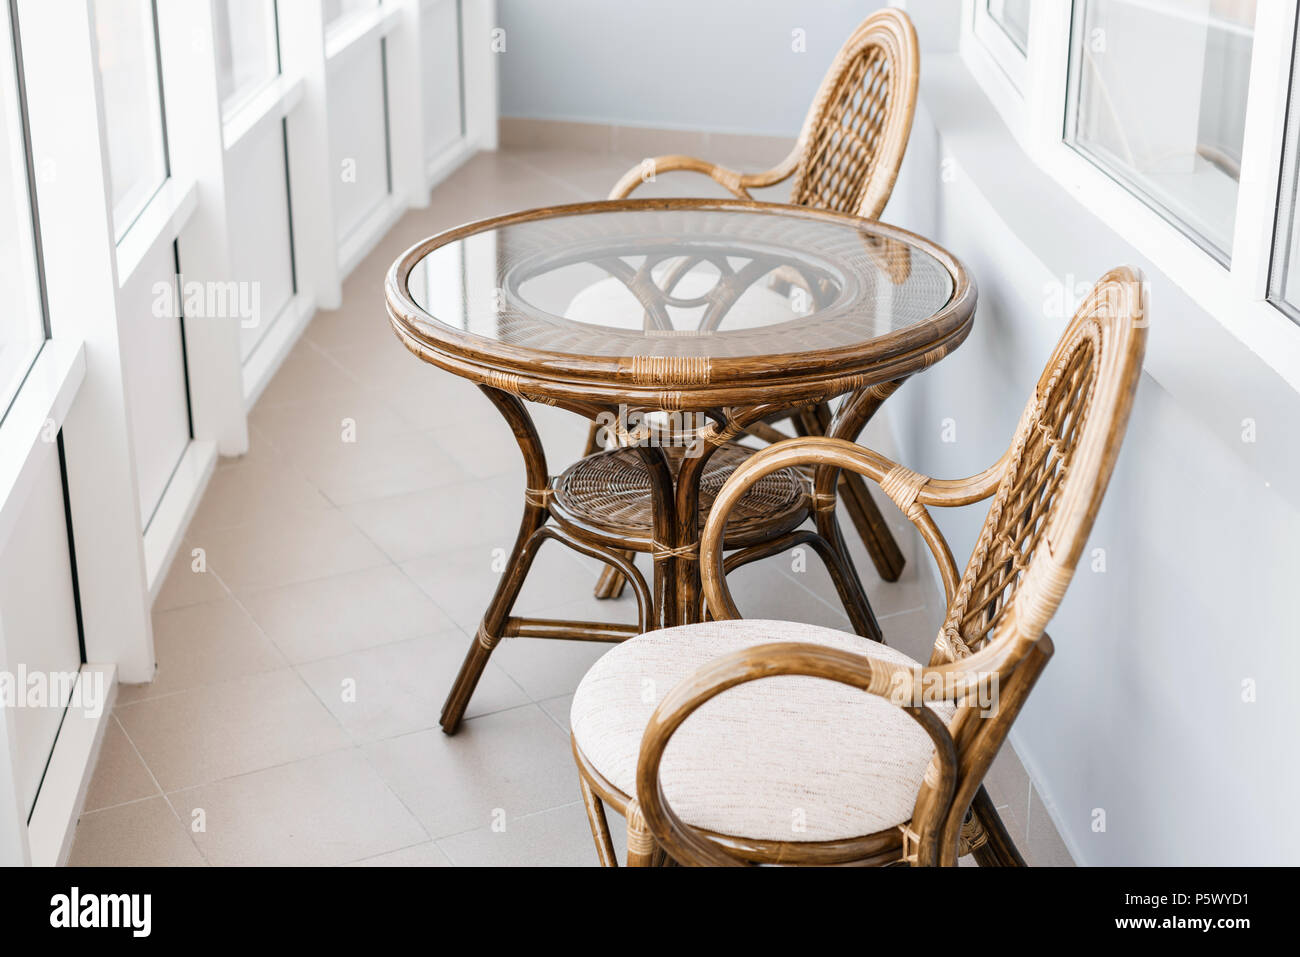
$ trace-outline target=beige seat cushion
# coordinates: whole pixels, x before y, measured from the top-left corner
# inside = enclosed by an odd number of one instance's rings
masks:
[[[721,834],[776,841],[828,841],[870,834],[908,821],[934,747],[919,723],[880,697],[824,679],[787,675],[747,683],[712,699],[687,719],[668,744],[660,770],[667,800],[684,822]],[[656,706],[673,686],[713,658],[751,646],[780,641],[800,641],[856,652],[892,663],[916,665],[907,655],[857,636],[821,627],[767,619],[712,622],[651,632],[615,647],[592,667],[576,691],[570,721],[578,747],[601,775],[625,794],[633,795],[642,732]],[[936,709],[945,722],[951,719],[952,708]]]

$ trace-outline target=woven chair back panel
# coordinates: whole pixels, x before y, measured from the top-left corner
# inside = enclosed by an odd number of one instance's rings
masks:
[[[791,202],[846,213],[857,214],[872,176],[893,98],[898,92],[897,74],[889,50],[878,43],[863,46],[846,65],[834,85],[821,121],[813,132],[796,175]]]
[[[1076,319],[1070,335],[1058,350],[1052,369],[1023,414],[1005,476],[994,496],[993,503],[937,641],[935,662],[958,660],[978,650],[992,637],[1015,604],[1026,570],[1030,565],[1070,467],[1088,415],[1095,387],[1102,332],[1099,322]]]

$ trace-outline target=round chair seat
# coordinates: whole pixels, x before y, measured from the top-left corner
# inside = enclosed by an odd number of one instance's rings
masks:
[[[654,517],[650,481],[643,461],[636,448],[626,447],[587,455],[556,478],[550,510],[561,524],[568,523],[604,537],[612,546],[640,551],[654,550]],[[737,548],[768,541],[799,526],[809,515],[809,502],[804,479],[796,469],[786,469],[771,474],[752,486],[731,513],[726,535],[725,547]],[[718,492],[736,467],[754,452],[733,442],[719,446],[709,458],[700,480],[699,515],[701,527]],[[666,447],[665,451],[674,476],[680,467],[684,451],[681,447]]]
[[[879,832],[909,821],[934,746],[914,718],[880,697],[822,678],[782,676],[745,683],[707,702],[684,722],[666,747],[660,774],[667,802],[685,823],[722,835],[768,841],[803,842],[845,840]],[[781,621],[728,620],[657,630],[624,642],[603,656],[584,677],[573,699],[570,721],[576,747],[592,768],[623,795],[633,796],[642,735],[654,710],[671,688],[704,664],[728,653],[771,642],[798,641],[855,652],[881,661],[920,667],[907,655],[864,638],[826,628]],[[946,723],[954,713],[950,704],[934,709]]]

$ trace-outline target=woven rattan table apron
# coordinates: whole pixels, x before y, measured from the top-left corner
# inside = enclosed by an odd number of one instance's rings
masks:
[[[512,555],[442,712],[443,730],[454,733],[493,648],[504,636],[619,641],[647,630],[702,618],[697,556],[701,510],[743,450],[732,441],[778,417],[806,415],[843,396],[821,433],[851,441],[904,378],[937,362],[965,339],[973,319],[976,291],[964,267],[946,251],[913,234],[868,220],[808,208],[732,200],[671,199],[597,202],[526,211],[457,227],[414,245],[395,262],[386,279],[390,322],[403,344],[419,358],[480,385],[510,425],[525,459],[524,512]],[[837,474],[826,472],[770,486],[728,560],[728,569],[806,542],[825,557],[857,631],[880,636],[835,518]],[[512,617],[510,613],[539,545],[550,538],[615,567],[630,582],[640,607],[637,625]],[[553,477],[524,400],[552,405],[604,423],[621,448],[591,456]],[[645,534],[618,523],[620,493],[640,503]],[[652,585],[628,559],[630,550],[653,555]],[[773,529],[764,518],[788,514],[795,527]]]

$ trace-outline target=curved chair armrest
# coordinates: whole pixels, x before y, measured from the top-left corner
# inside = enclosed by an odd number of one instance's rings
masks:
[[[915,525],[929,547],[939,567],[949,604],[961,578],[947,543],[925,506],[951,507],[969,504],[991,496],[1005,472],[1006,455],[990,468],[968,479],[940,480],[916,473],[869,449],[841,439],[805,437],[778,442],[754,454],[734,470],[714,500],[700,543],[702,585],[711,614],[717,619],[741,618],[726,584],[722,556],[725,526],[730,511],[749,488],[766,476],[784,468],[810,465],[851,470],[877,483]]]
[[[797,166],[799,153],[797,148],[773,169],[761,173],[747,174],[695,157],[679,154],[675,154],[645,159],[623,175],[611,191],[607,198],[612,200],[626,198],[640,185],[658,174],[675,171],[686,171],[700,173],[708,176],[726,188],[738,198],[753,200],[748,189],[769,187],[789,177]]]
[[[784,642],[761,645],[724,655],[706,664],[671,689],[653,713],[642,737],[636,780],[637,801],[654,838],[678,863],[735,866],[744,863],[696,829],[682,822],[665,799],[659,775],[664,749],[680,725],[703,704],[729,689],[751,681],[778,676],[810,676],[832,680],[884,698],[908,713],[921,725],[934,744],[936,753],[925,779],[932,787],[925,801],[919,801],[911,822],[915,831],[933,836],[955,793],[958,768],[955,744],[943,720],[923,701],[940,699],[938,695],[919,695],[916,677],[922,671],[849,652],[810,643]]]

